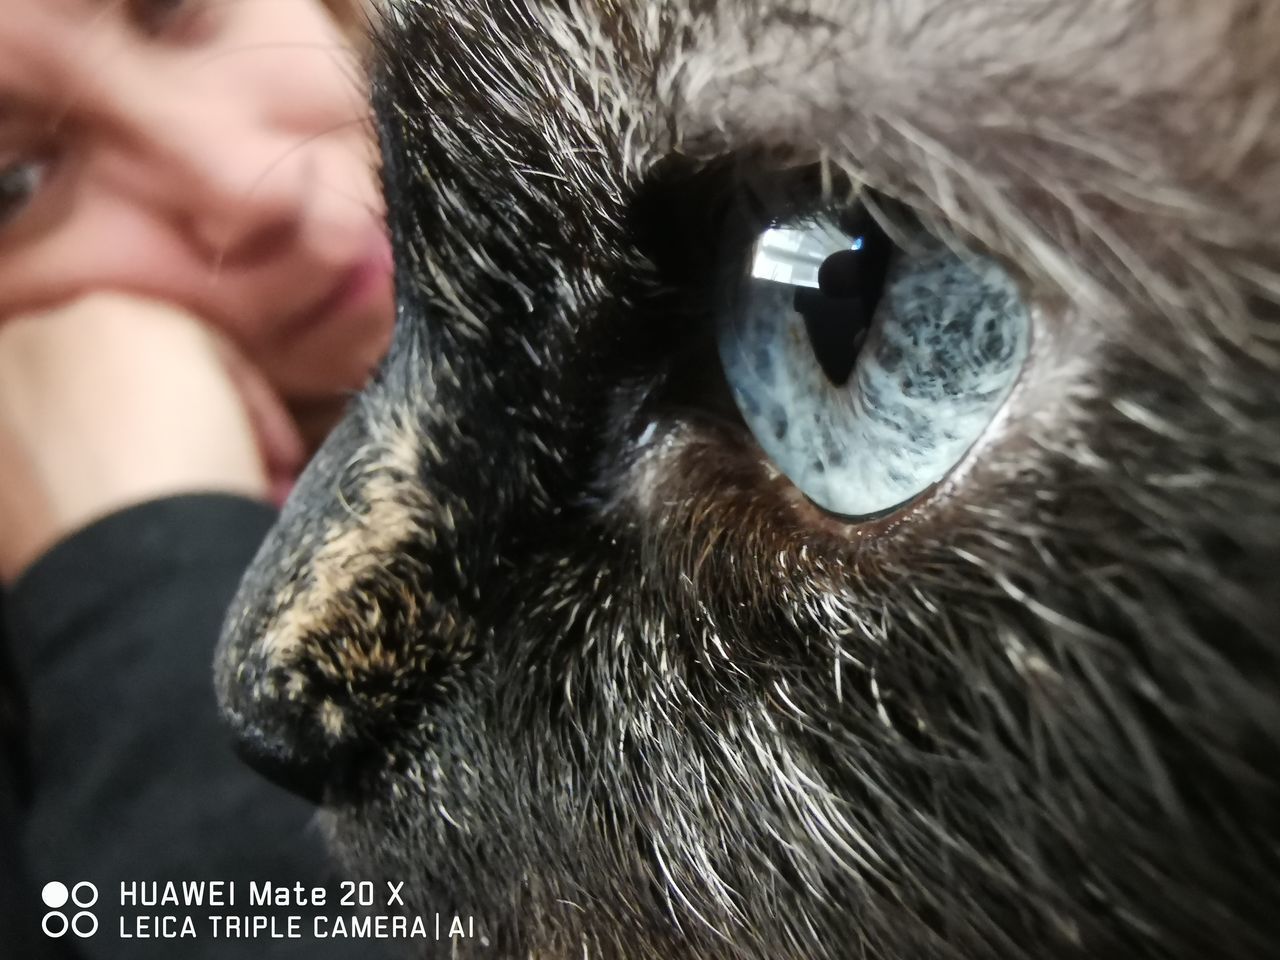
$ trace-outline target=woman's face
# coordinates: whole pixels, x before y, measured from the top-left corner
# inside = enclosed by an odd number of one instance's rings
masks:
[[[228,334],[290,402],[304,407],[359,386],[388,343],[393,314],[390,259],[374,171],[375,151],[358,64],[343,34],[319,0],[5,0],[0,25],[0,318],[51,306],[101,288],[137,293],[182,305]]]

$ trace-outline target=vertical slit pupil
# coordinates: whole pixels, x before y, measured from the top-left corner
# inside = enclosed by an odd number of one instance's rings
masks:
[[[794,308],[803,317],[816,361],[834,386],[844,386],[849,380],[883,294],[894,246],[892,242],[863,204],[859,204],[841,218],[840,226],[850,237],[850,247],[833,253],[824,260],[818,271],[818,288],[797,287],[794,294]]]

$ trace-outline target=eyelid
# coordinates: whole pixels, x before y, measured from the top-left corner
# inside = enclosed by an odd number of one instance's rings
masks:
[[[182,12],[183,0],[127,0],[126,11],[131,21],[148,36],[160,36],[171,26],[171,22]]]
[[[148,38],[182,45],[198,43],[205,39],[213,26],[207,22],[210,4],[196,0],[128,0],[129,17]]]

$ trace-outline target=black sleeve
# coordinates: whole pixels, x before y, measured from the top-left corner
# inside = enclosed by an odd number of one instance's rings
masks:
[[[106,517],[56,546],[19,579],[6,598],[7,633],[28,703],[27,735],[32,782],[25,826],[27,863],[37,890],[49,880],[94,882],[102,894],[94,911],[102,926],[97,934],[74,945],[87,958],[368,957],[372,944],[303,939],[211,939],[208,914],[263,913],[238,898],[235,908],[188,910],[166,906],[149,909],[120,906],[122,882],[234,880],[242,896],[250,880],[337,887],[313,823],[314,809],[265,782],[238,761],[216,713],[211,662],[215,640],[236,584],[275,516],[271,508],[245,499],[210,494],[151,501]],[[132,930],[134,914],[188,914],[199,916],[198,939],[121,939],[121,919]]]

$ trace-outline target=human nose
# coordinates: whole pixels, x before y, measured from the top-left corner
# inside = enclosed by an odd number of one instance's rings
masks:
[[[268,260],[290,248],[305,225],[312,174],[310,154],[303,145],[268,128],[222,121],[188,102],[183,120],[150,125],[149,146],[155,154],[155,169],[162,172],[164,199],[174,222],[203,258],[226,267]]]

